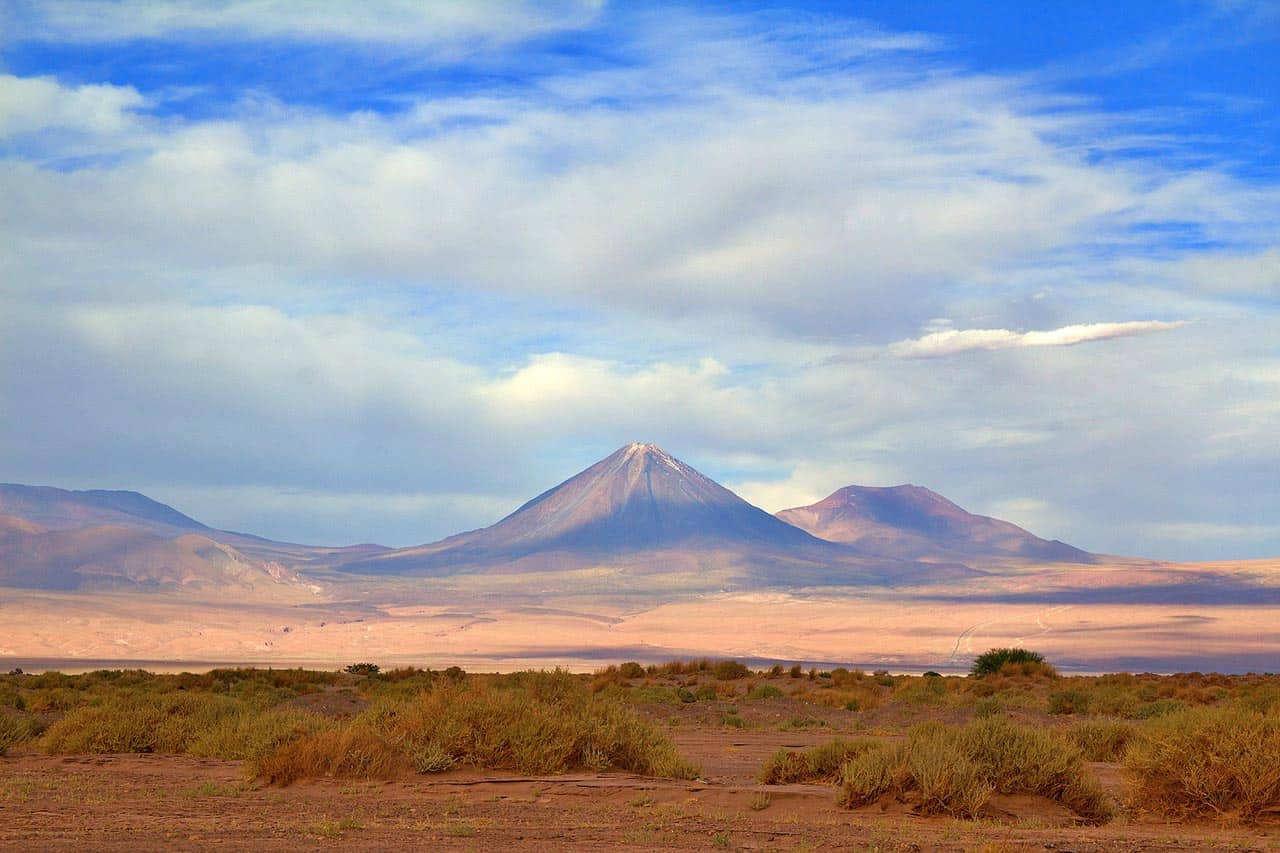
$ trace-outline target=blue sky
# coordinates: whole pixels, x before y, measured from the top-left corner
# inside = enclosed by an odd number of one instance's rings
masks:
[[[0,480],[143,490],[212,524],[300,541],[414,544],[487,523],[626,441],[653,440],[770,510],[810,502],[848,483],[928,485],[967,506],[1093,550],[1190,560],[1280,554],[1280,92],[1280,6],[1266,2],[669,4],[526,3],[50,2],[0,6],[0,273],[0,408],[23,414],[0,423]]]

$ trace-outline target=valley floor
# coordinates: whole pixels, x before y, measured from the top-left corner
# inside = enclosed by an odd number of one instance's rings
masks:
[[[1265,598],[1255,601],[1186,600],[1108,603],[1037,598],[1027,579],[1002,579],[986,591],[829,589],[790,592],[682,594],[663,598],[631,591],[572,594],[562,589],[517,594],[495,579],[457,581],[397,580],[366,588],[359,582],[326,586],[325,594],[306,604],[243,598],[214,599],[159,593],[65,593],[0,588],[0,667],[75,669],[135,662],[155,670],[219,662],[332,667],[363,660],[394,664],[500,670],[560,665],[582,672],[629,658],[646,662],[706,656],[759,661],[793,661],[908,670],[964,671],[974,655],[994,646],[1029,645],[1046,654],[1062,671],[1280,671],[1280,604]],[[1273,561],[1250,570],[1269,581],[1280,578],[1280,564]]]
[[[763,760],[779,746],[809,746],[831,736],[817,733],[741,732],[707,728],[676,734],[682,752],[702,763],[706,781],[685,782],[616,774],[580,774],[535,778],[496,773],[463,772],[391,782],[314,781],[270,788],[246,782],[240,762],[151,755],[49,756],[24,751],[0,759],[0,848],[17,850],[292,849],[313,848],[399,850],[680,849],[950,851],[1119,851],[1280,850],[1280,826],[1242,828],[1202,825],[1115,822],[1101,827],[1076,827],[1068,813],[1039,798],[1011,797],[995,804],[1009,814],[1003,822],[973,822],[880,811],[878,807],[851,812],[836,807],[830,785],[762,786],[754,779]],[[1108,788],[1122,785],[1114,765],[1094,764]]]

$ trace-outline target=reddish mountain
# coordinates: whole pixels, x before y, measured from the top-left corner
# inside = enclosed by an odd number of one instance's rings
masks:
[[[353,572],[438,575],[477,571],[543,571],[623,565],[638,573],[734,571],[741,580],[769,585],[872,582],[909,576],[921,567],[891,559],[867,563],[855,550],[816,538],[750,504],[655,445],[631,443],[531,501],[490,527],[453,536],[437,543],[393,551],[342,567]]]
[[[1012,558],[1050,562],[1092,563],[1095,556],[1060,541],[1042,539],[1011,523],[970,513],[930,489],[909,484],[891,487],[847,486],[811,506],[788,509],[777,513],[778,518],[823,539],[850,544],[865,553],[908,559],[965,560],[975,558]]]

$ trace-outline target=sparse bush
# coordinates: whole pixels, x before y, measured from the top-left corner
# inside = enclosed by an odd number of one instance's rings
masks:
[[[836,782],[840,777],[841,769],[847,761],[876,747],[876,742],[866,739],[845,740],[836,739],[827,743],[802,751],[780,749],[767,760],[760,774],[761,781],[766,784],[784,784],[805,782],[818,783]]]
[[[746,695],[746,700],[756,700],[772,698],[779,698],[785,696],[782,690],[772,685],[757,685],[750,690]]]
[[[475,682],[437,687],[413,701],[377,704],[352,720],[286,744],[256,763],[257,773],[269,781],[285,784],[299,778],[328,775],[373,778],[392,776],[410,766],[422,772],[436,772],[461,764],[533,774],[558,773],[577,768],[596,770],[615,768],[650,775],[692,778],[698,770],[679,757],[671,743],[661,731],[615,701],[598,699],[578,678],[560,671],[549,673],[519,673],[494,679],[488,684]]]
[[[803,669],[800,664],[796,663],[788,671],[789,678],[798,679],[803,676]]]
[[[4,755],[9,747],[31,740],[40,734],[42,728],[40,722],[32,717],[11,715],[0,711],[0,756]]]
[[[914,794],[922,811],[969,818],[979,815],[992,793],[1040,795],[1058,801],[1089,822],[1103,822],[1111,817],[1111,808],[1097,780],[1085,770],[1079,750],[1062,738],[1032,728],[1016,726],[1003,719],[988,718],[958,729],[931,723],[912,728],[907,743],[896,747],[881,746],[853,758],[845,764],[838,801],[849,808],[873,801],[885,793]]]
[[[978,699],[974,704],[974,716],[979,719],[983,719],[1000,715],[1004,713],[1005,709],[1004,704],[997,698],[993,696],[989,696]]]
[[[1137,734],[1137,730],[1132,724],[1116,721],[1091,720],[1077,723],[1065,730],[1067,737],[1079,748],[1086,759],[1092,761],[1116,762],[1122,760],[1130,744]]]
[[[375,676],[379,674],[380,668],[377,664],[369,663],[356,663],[347,666],[344,671],[348,674],[366,676]]]
[[[618,668],[619,672],[623,678],[630,679],[641,678],[645,676],[646,672],[643,666],[637,662],[631,661],[621,664]]]
[[[1050,693],[1048,699],[1048,713],[1055,715],[1071,715],[1088,713],[1092,699],[1090,693],[1085,690],[1076,688],[1069,689]]]
[[[837,796],[837,803],[844,808],[855,808],[872,803],[887,793],[905,787],[905,780],[899,778],[899,773],[905,773],[905,747],[881,744],[844,764],[841,775],[840,786]]]
[[[1181,711],[1147,722],[1130,745],[1124,762],[1133,782],[1130,799],[1136,809],[1167,818],[1203,818],[1236,819],[1247,822],[1255,821],[1263,812],[1280,809],[1280,717],[1238,707],[1200,708]]]
[[[694,694],[696,700],[705,701],[713,701],[717,699],[718,695],[714,687],[708,684],[698,687]]]
[[[253,759],[283,743],[322,728],[327,722],[317,715],[294,711],[259,711],[241,701],[213,694],[174,693],[157,696],[119,694],[99,704],[76,708],[50,727],[40,742],[41,749],[48,754],[165,753],[240,760]]]
[[[946,682],[940,678],[922,678],[905,680],[896,692],[895,697],[909,705],[922,705],[935,706],[945,703],[947,692]]]
[[[715,663],[711,670],[713,677],[719,680],[735,680],[744,678],[750,674],[749,668],[745,665],[737,661],[731,660],[722,660]]]
[[[1031,675],[1053,673],[1052,667],[1046,665],[1043,655],[1033,651],[1016,648],[994,648],[978,656],[972,665],[971,672],[972,676],[981,677],[998,674],[1018,674]]]

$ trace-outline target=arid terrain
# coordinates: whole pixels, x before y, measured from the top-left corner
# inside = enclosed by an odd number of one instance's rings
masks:
[[[600,703],[616,703],[664,734],[697,770],[687,779],[567,766],[553,773],[459,764],[424,774],[403,766],[334,766],[331,776],[272,783],[261,774],[262,760],[230,760],[206,754],[239,746],[186,745],[187,754],[164,754],[151,742],[134,742],[139,752],[120,752],[104,730],[97,750],[85,754],[56,724],[79,708],[142,694],[150,703],[179,692],[198,697],[207,688],[266,713],[297,713],[355,727],[391,695],[412,703],[416,690],[440,690],[441,677],[410,670],[368,677],[283,671],[202,676],[159,678],[130,673],[65,676],[8,676],[1,688],[5,716],[40,719],[49,734],[14,744],[0,761],[0,846],[11,849],[154,849],[158,848],[287,849],[334,846],[349,849],[572,849],[1023,850],[1280,850],[1280,805],[1246,817],[1239,811],[1174,819],[1138,804],[1133,795],[1138,778],[1125,761],[1123,738],[1139,738],[1161,719],[1234,703],[1274,709],[1280,678],[1218,676],[1069,678],[1007,669],[991,677],[898,677],[836,671],[759,672],[705,663],[645,670],[612,668],[575,679]],[[972,727],[985,721],[1047,731],[1085,759],[1080,772],[1096,780],[1111,816],[1099,825],[1044,794],[994,792],[973,819],[936,812],[910,791],[851,808],[838,804],[839,783],[831,779],[793,781],[765,776],[784,751],[799,753],[837,741],[893,747],[915,737],[922,724]],[[92,732],[108,724],[90,715],[76,722]],[[499,678],[496,689],[516,689]]]

